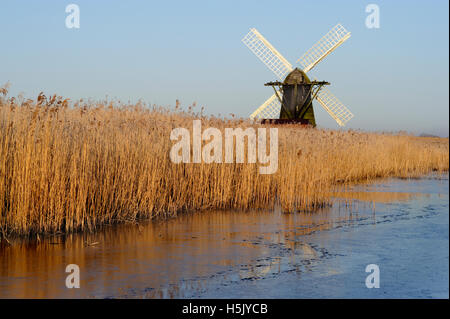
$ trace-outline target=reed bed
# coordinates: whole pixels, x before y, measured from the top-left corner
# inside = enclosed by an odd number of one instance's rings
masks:
[[[336,131],[289,126],[279,127],[279,170],[273,175],[261,175],[258,171],[259,164],[173,164],[168,156],[173,143],[169,138],[171,130],[178,127],[192,128],[192,119],[201,119],[203,128],[214,127],[222,131],[228,127],[262,127],[243,119],[228,119],[206,116],[192,110],[182,111],[177,107],[173,109],[150,107],[142,103],[131,105],[121,103],[81,101],[70,104],[68,100],[55,96],[48,98],[42,94],[35,100],[8,98],[5,86],[0,91],[0,230],[4,239],[12,234],[23,236],[96,229],[100,225],[151,218],[173,216],[183,211],[215,209],[271,209],[278,205],[286,212],[310,210],[329,204],[331,190],[337,185],[371,180],[386,177],[409,177],[420,176],[433,171],[440,173],[447,172],[449,167],[449,140],[441,138],[422,138],[401,134],[368,133],[356,131]]]

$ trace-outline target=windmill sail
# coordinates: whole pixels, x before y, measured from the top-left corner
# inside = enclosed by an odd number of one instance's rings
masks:
[[[351,33],[345,29],[342,25],[338,24],[333,28],[324,36],[311,48],[300,58],[296,61],[302,68],[305,73],[309,71],[324,58],[338,47],[351,36]]]
[[[354,115],[326,88],[322,88],[317,94],[316,99],[330,115],[331,117],[335,119],[337,123],[341,126],[345,126],[345,125]]]
[[[277,98],[276,94],[273,94],[270,98],[251,114],[250,117],[252,119],[267,119],[276,118],[279,116],[280,112],[281,105],[278,98]],[[280,95],[280,92],[277,93]]]
[[[248,34],[241,40],[263,63],[271,70],[275,73],[280,80],[283,80],[288,73],[293,70],[292,66],[271,44],[253,27]]]

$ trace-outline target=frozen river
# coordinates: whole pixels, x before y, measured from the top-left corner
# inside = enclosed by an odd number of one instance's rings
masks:
[[[0,247],[0,298],[251,298],[449,298],[449,185],[448,176],[409,180],[389,179],[369,185],[360,185],[335,194],[336,199],[333,206],[314,213],[285,214],[275,211],[241,212],[200,212],[182,215],[172,220],[107,227],[96,233],[54,237],[42,240],[39,244],[18,242]],[[68,289],[65,285],[66,274],[65,269],[67,264],[77,264],[80,269],[80,289]],[[380,288],[367,289],[365,282],[368,275],[365,270],[369,263],[378,265],[380,272]]]

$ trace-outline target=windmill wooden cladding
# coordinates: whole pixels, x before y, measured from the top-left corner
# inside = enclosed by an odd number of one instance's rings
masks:
[[[59,96],[48,99],[41,95],[38,101],[22,101],[0,97],[0,228],[3,239],[13,234],[21,235],[92,230],[100,225],[163,216],[174,216],[181,211],[215,209],[270,209],[279,204],[284,211],[310,210],[330,203],[330,191],[335,185],[390,176],[417,176],[433,171],[446,172],[449,166],[449,139],[410,137],[412,136],[323,130],[291,126],[279,127],[279,169],[273,176],[258,174],[258,164],[225,163],[173,164],[169,158],[171,144],[169,136],[174,127],[191,127],[193,119],[200,118],[205,125],[222,130],[227,127],[246,127],[255,124],[239,119],[226,120],[214,117],[204,117],[199,114],[161,108],[147,108],[142,105],[114,105],[110,103],[91,103],[79,102],[70,107]]]

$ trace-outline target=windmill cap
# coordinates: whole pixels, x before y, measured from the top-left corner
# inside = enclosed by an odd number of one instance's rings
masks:
[[[311,82],[306,73],[299,69],[300,68],[295,68],[294,70],[289,73],[286,77],[284,81],[284,84],[308,84]]]

